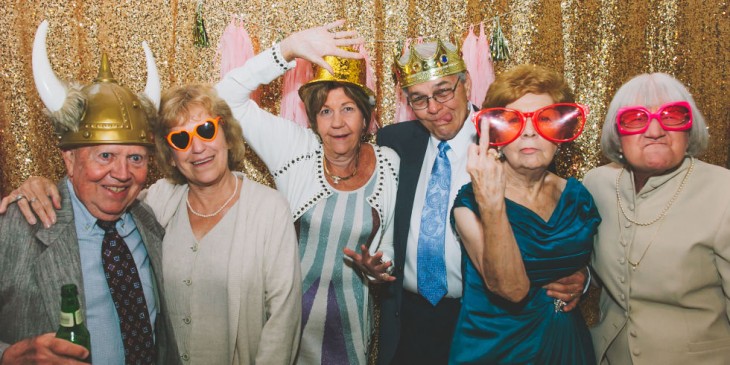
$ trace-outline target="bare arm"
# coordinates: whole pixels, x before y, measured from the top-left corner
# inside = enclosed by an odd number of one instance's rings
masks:
[[[496,151],[488,149],[489,133],[488,122],[483,121],[478,145],[469,146],[467,168],[471,177],[475,198],[479,207],[480,219],[467,208],[458,208],[454,210],[456,225],[467,253],[489,290],[513,302],[519,302],[527,295],[530,285],[519,250],[506,214],[506,208],[504,200],[506,183],[501,161],[497,159]]]

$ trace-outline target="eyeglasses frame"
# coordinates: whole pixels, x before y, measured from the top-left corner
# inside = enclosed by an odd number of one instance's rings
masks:
[[[644,106],[639,105],[635,106],[628,106],[620,108],[616,114],[616,124],[619,134],[623,136],[629,135],[642,134],[648,130],[652,120],[657,120],[657,121],[664,131],[685,131],[691,129],[693,122],[693,114],[691,106],[688,101],[675,101],[662,104],[654,114]],[[675,127],[665,125],[660,118],[661,114],[667,107],[680,106],[685,107],[688,111],[689,117],[689,121],[685,124]],[[645,112],[648,116],[647,123],[641,129],[633,130],[628,130],[621,126],[621,115],[632,110],[637,110]]]
[[[451,100],[455,97],[455,91],[458,86],[460,79],[458,76],[457,80],[452,88],[440,89],[435,91],[448,91],[450,96],[448,99],[438,100],[436,95],[433,94],[430,96],[421,95],[425,98],[425,105],[419,108],[415,107],[412,102],[410,96],[407,97],[408,104],[410,105],[413,110],[422,110],[428,108],[429,100],[432,99],[440,104],[442,104]]]

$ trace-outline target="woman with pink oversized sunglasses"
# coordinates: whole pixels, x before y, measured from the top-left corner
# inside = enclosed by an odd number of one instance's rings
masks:
[[[600,322],[591,330],[598,361],[603,364],[726,364],[730,358],[730,218],[730,171],[701,161],[697,157],[707,147],[708,133],[704,119],[688,90],[675,78],[663,73],[639,75],[622,86],[613,98],[604,122],[601,143],[603,154],[613,162],[588,172],[583,182],[594,197],[603,221],[598,230],[592,266],[602,288],[600,303]]]

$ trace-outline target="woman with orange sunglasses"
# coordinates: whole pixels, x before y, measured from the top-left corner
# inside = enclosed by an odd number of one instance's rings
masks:
[[[462,306],[451,347],[450,364],[591,364],[595,362],[590,335],[579,311],[564,312],[565,301],[549,297],[544,286],[587,266],[592,250],[593,238],[600,219],[591,195],[575,178],[564,179],[548,171],[560,144],[574,140],[581,133],[587,112],[586,107],[574,103],[573,93],[561,75],[538,66],[521,65],[500,75],[490,87],[481,110],[474,118],[480,135],[478,144],[469,147],[467,167],[472,182],[464,186],[457,196],[452,215],[454,225],[462,240],[464,255],[464,289]],[[583,293],[570,293],[570,299]]]

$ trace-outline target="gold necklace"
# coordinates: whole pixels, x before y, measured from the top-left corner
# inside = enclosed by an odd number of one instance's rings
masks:
[[[693,170],[694,165],[694,161],[692,157],[690,157],[690,165],[677,190],[663,210],[657,218],[647,223],[642,222],[638,222],[627,216],[622,204],[619,191],[619,182],[624,169],[622,169],[617,178],[616,183],[617,202],[623,215],[628,221],[641,226],[648,226],[657,222],[660,222],[653,234],[649,242],[636,262],[631,261],[630,256],[631,249],[633,246],[634,240],[631,241],[625,251],[625,256],[627,261],[635,271],[645,256],[651,246],[654,242],[663,224],[663,220],[674,202],[677,198],[679,194],[683,189],[689,176]],[[623,229],[619,224],[620,230],[620,237],[623,237]]]
[[[221,212],[232,200],[235,196],[238,188],[238,178],[233,174],[235,182],[234,190],[231,196],[225,201],[223,205],[214,212],[209,214],[200,213],[194,210],[189,202],[189,190],[186,198],[186,202],[187,206],[193,214],[199,217],[204,218],[209,218],[215,216]]]
[[[619,190],[619,182],[625,169],[623,167],[618,175],[616,181],[616,195],[619,207],[623,215],[626,219],[632,223],[642,226],[648,226],[653,224],[664,218],[668,211],[676,200],[678,196],[683,189],[687,180],[687,179],[693,170],[694,164],[694,159],[690,155],[690,165],[687,172],[684,177],[678,189],[659,215],[653,220],[649,222],[640,222],[635,220],[627,215],[624,208],[621,198]]]
[[[636,262],[632,262],[630,258],[629,258],[631,250],[634,240],[631,241],[625,252],[626,260],[631,266],[633,271],[635,271],[646,254],[651,245],[653,244],[663,224],[663,220],[662,220],[655,231],[651,238],[649,242]],[[621,228],[620,236],[623,236],[623,228]]]
[[[324,172],[332,179],[333,183],[337,185],[340,181],[344,181],[348,180],[356,175],[359,163],[360,146],[358,147],[355,158],[355,165],[352,173],[348,176],[343,177],[336,175],[330,173],[327,167],[327,158],[323,155],[323,162]]]

